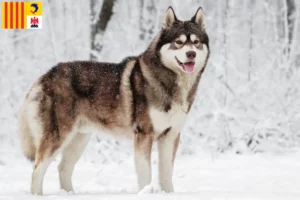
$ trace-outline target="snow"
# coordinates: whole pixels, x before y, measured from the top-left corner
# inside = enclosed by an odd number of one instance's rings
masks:
[[[176,194],[166,194],[160,193],[159,185],[155,181],[138,193],[136,185],[132,154],[132,146],[110,139],[93,136],[83,156],[76,167],[73,179],[75,194],[69,194],[64,191],[60,191],[57,171],[58,159],[50,167],[46,175],[44,185],[45,199],[205,199],[223,200],[228,199],[300,199],[300,92],[299,88],[300,76],[300,47],[299,43],[300,27],[300,1],[295,1],[295,12],[288,20],[286,3],[293,1],[274,0],[270,1],[242,1],[220,0],[214,1],[192,0],[179,0],[147,1],[134,0],[130,1],[116,0],[113,15],[100,42],[104,46],[101,52],[94,52],[101,61],[119,62],[126,56],[137,55],[144,50],[161,27],[161,23],[167,7],[172,5],[179,19],[189,19],[196,11],[199,5],[204,8],[206,28],[210,38],[211,56],[200,83],[196,100],[183,131],[175,166],[174,181]],[[89,59],[91,53],[91,24],[96,22],[91,13],[98,15],[103,1],[93,0],[95,4],[91,12],[90,5],[91,1],[57,1],[43,0],[43,30],[0,30],[0,199],[43,199],[28,194],[30,185],[32,165],[21,156],[17,131],[17,112],[22,101],[34,80],[58,62]],[[290,28],[294,27],[292,40],[289,42]],[[288,26],[289,21],[294,21],[293,26]],[[157,194],[147,194],[153,191]]]
[[[156,33],[160,30],[165,12],[169,5],[173,6],[177,17],[184,20],[189,19],[194,15],[199,5],[204,8],[206,27],[210,40],[211,56],[200,83],[197,97],[189,118],[183,132],[182,143],[185,147],[185,151],[193,152],[196,146],[200,146],[204,149],[219,152],[236,149],[239,153],[252,152],[270,152],[279,151],[284,152],[288,149],[300,146],[300,92],[298,87],[300,80],[299,72],[300,52],[297,37],[300,32],[300,22],[299,17],[300,3],[295,0],[294,27],[294,37],[290,45],[291,49],[290,54],[286,53],[288,36],[286,27],[285,5],[286,1],[279,0],[273,1],[219,1],[186,0],[183,5],[181,0],[147,1],[133,0],[129,2],[117,0],[113,9],[114,13],[103,36],[98,42],[102,44],[103,48],[101,52],[96,52],[99,61],[118,62],[127,56],[138,55],[148,46]],[[95,20],[92,13],[98,15],[103,1],[92,0],[95,4],[91,12],[90,4],[85,1],[55,1],[43,0],[43,30],[0,30],[0,142],[1,146],[8,143],[15,148],[17,143],[17,112],[22,101],[32,84],[38,77],[59,62],[89,59],[91,52],[91,25]],[[13,150],[8,150],[0,148],[0,152]]]
[[[59,158],[51,164],[46,174],[44,182],[44,199],[126,199],[208,199],[224,200],[239,199],[257,199],[261,200],[288,199],[300,199],[300,153],[292,152],[280,155],[270,154],[239,155],[225,154],[213,154],[201,153],[191,156],[179,156],[175,162],[174,179],[175,193],[167,194],[160,191],[157,181],[156,164],[153,165],[154,179],[153,183],[139,192],[137,190],[133,161],[132,157],[122,163],[112,162],[106,164],[86,162],[83,157],[76,165],[73,177],[73,183],[75,190],[75,194],[68,193],[64,191],[59,191],[59,184],[57,168]],[[31,176],[31,164],[22,157],[0,165],[0,199],[43,199],[41,197],[28,194]],[[152,190],[156,194],[149,194]]]

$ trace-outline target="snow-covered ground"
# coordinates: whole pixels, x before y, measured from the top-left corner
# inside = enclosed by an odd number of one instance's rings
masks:
[[[210,39],[211,55],[200,85],[197,97],[189,119],[182,134],[179,155],[176,160],[174,178],[175,194],[146,194],[137,192],[133,162],[133,158],[128,155],[128,148],[109,140],[104,140],[94,137],[76,168],[73,179],[75,194],[67,194],[59,189],[57,168],[58,160],[51,165],[45,177],[44,186],[45,197],[33,196],[28,194],[31,178],[31,164],[17,153],[19,143],[17,135],[17,111],[32,83],[41,75],[58,62],[90,59],[90,27],[95,21],[90,14],[93,9],[97,16],[103,2],[99,0],[91,11],[90,4],[85,1],[43,0],[43,29],[38,31],[32,30],[0,30],[0,199],[149,199],[214,199],[218,200],[247,199],[273,200],[280,199],[300,199],[300,150],[291,154],[292,148],[300,148],[300,92],[299,88],[300,76],[300,47],[299,43],[300,27],[300,1],[294,1],[294,7],[287,4],[293,1],[276,0],[268,1],[222,1],[184,0],[144,1],[137,0],[127,1],[116,1],[114,12],[103,37],[103,48],[99,54],[99,61],[118,62],[127,56],[137,55],[144,51],[160,28],[166,9],[172,4],[179,19],[190,19],[199,5],[204,8],[206,26]]]
[[[300,153],[290,153],[279,155],[262,154],[252,155],[222,155],[202,154],[187,156],[181,156],[176,160],[174,178],[175,194],[165,194],[161,193],[153,194],[147,194],[147,190],[137,193],[133,161],[131,158],[121,163],[113,162],[107,164],[103,164],[87,162],[82,158],[76,166],[73,178],[73,182],[75,190],[75,194],[68,194],[63,191],[59,191],[58,173],[56,169],[59,159],[52,163],[46,174],[44,182],[44,199],[125,199],[199,199],[203,200],[210,199],[222,200],[229,199],[258,199],[263,200],[268,199],[300,199]],[[17,160],[11,160],[7,162],[2,161],[0,165],[0,199],[43,199],[39,196],[34,196],[27,194],[30,186],[31,164],[23,159],[18,158]],[[155,180],[152,186],[156,190],[158,187]],[[157,180],[157,174],[154,172],[154,179]],[[155,163],[153,169],[155,171],[156,167]]]

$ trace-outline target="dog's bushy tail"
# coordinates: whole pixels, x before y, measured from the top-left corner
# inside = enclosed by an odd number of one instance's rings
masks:
[[[21,107],[21,108],[18,114],[19,133],[20,144],[24,155],[31,161],[33,162],[35,160],[35,156],[36,148],[34,144],[34,139],[31,133],[30,134],[30,130],[27,118],[27,110],[26,103],[27,105],[27,100],[25,100],[25,101]]]

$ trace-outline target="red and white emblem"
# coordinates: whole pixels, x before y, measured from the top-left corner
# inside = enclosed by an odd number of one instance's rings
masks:
[[[27,16],[27,29],[41,29],[42,27],[42,16]]]

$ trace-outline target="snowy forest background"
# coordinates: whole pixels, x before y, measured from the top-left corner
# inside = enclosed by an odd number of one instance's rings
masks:
[[[229,152],[243,154],[247,153],[268,152],[277,153],[296,150],[300,147],[300,11],[300,1],[294,0],[217,0],[213,1],[203,0],[129,0],[91,0],[87,1],[73,0],[43,0],[43,30],[0,30],[0,163],[2,155],[20,156],[16,116],[21,103],[34,80],[58,62],[88,59],[117,62],[121,61],[124,57],[141,53],[148,45],[161,26],[166,9],[172,5],[179,20],[191,19],[199,6],[204,8],[207,32],[210,38],[211,56],[201,81],[196,100],[182,135],[178,154],[194,154],[197,150],[212,153]],[[131,154],[132,145],[99,135],[93,136],[84,156],[85,159],[104,162],[110,160],[119,161]]]

